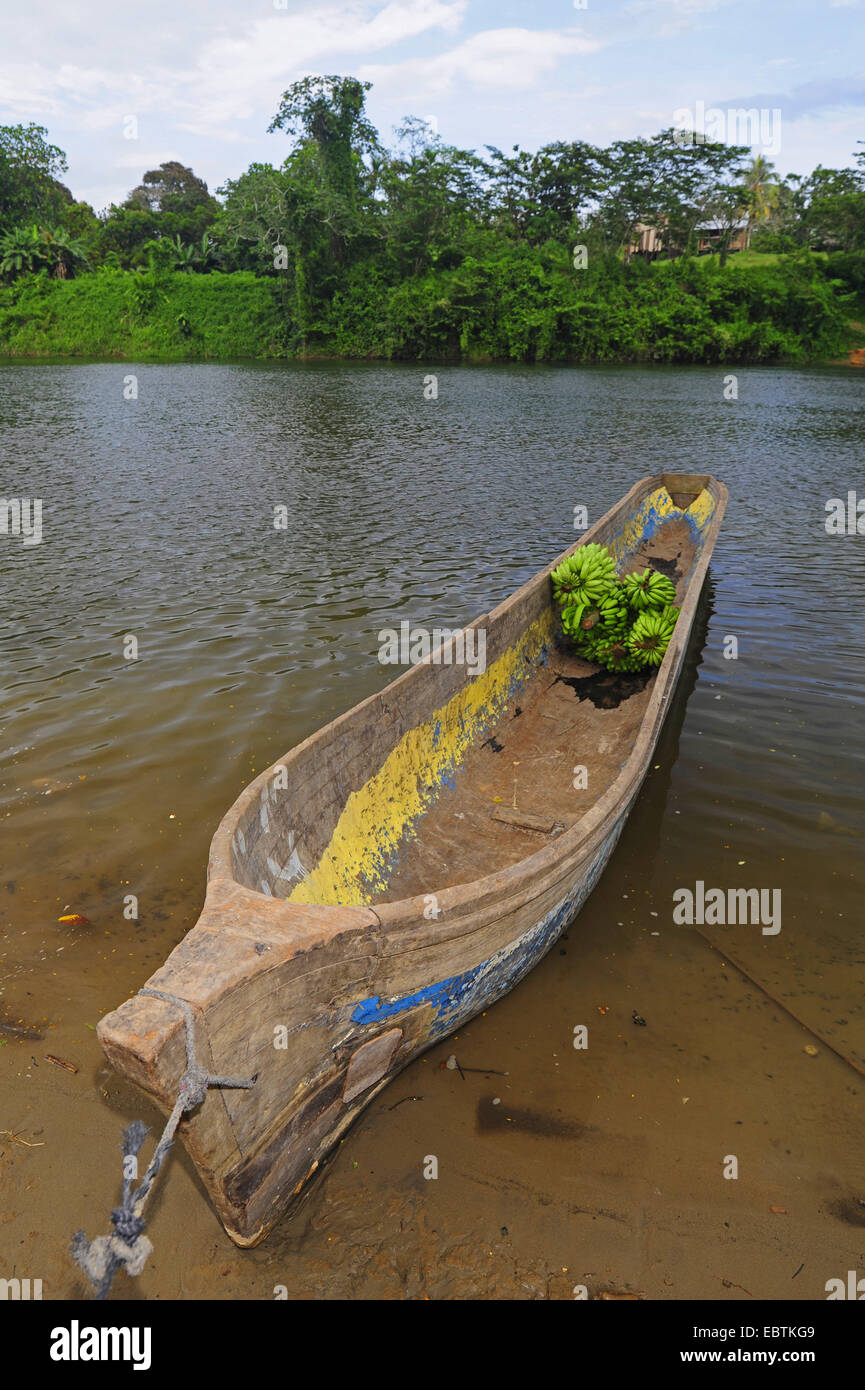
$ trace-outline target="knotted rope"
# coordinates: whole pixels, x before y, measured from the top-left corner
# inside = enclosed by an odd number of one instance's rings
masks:
[[[149,1129],[142,1121],[133,1121],[124,1131],[121,1147],[124,1162],[121,1204],[110,1213],[115,1233],[88,1241],[83,1230],[76,1231],[71,1243],[72,1256],[93,1285],[95,1300],[103,1300],[109,1292],[116,1272],[123,1265],[130,1276],[140,1275],[154,1246],[144,1234],[145,1222],[142,1213],[163,1163],[169,1152],[182,1116],[200,1106],[210,1087],[251,1088],[258,1077],[249,1080],[213,1075],[196,1062],[195,1017],[191,1006],[185,1001],[166,992],[146,987],[138,992],[172,1004],[183,1012],[185,1025],[186,1069],[179,1082],[176,1101],[145,1173],[137,1187],[133,1187],[133,1178],[127,1175],[127,1157],[138,1155]]]

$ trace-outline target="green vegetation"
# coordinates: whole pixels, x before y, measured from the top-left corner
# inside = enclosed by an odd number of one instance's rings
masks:
[[[42,274],[0,289],[0,350],[11,356],[77,356],[101,358],[163,357],[176,359],[278,356],[283,352],[279,298],[273,283],[246,272],[192,276],[181,273],[135,274],[110,268],[72,280],[53,280]]]
[[[0,354],[201,358],[318,355],[360,357],[602,362],[716,362],[826,359],[847,349],[865,298],[865,155],[856,155],[856,167],[779,180],[762,156],[672,132],[598,148],[579,141],[555,142],[534,153],[486,147],[485,156],[444,144],[417,118],[405,118],[394,151],[385,148],[365,113],[367,85],[350,77],[315,77],[286,90],[270,128],[293,141],[282,165],[255,164],[212,196],[192,170],[173,160],[147,172],[122,204],[96,214],[62,185],[66,159],[39,125],[0,127]],[[651,225],[662,238],[660,256],[640,255],[640,231]]]

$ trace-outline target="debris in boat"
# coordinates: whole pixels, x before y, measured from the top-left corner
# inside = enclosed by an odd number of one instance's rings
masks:
[[[803,1049],[806,1054],[812,1057],[815,1057],[819,1055],[819,1049],[812,1044],[806,1044]]]
[[[451,1054],[443,1065],[450,1070],[457,1069],[459,1072],[463,1080],[465,1080],[464,1072],[455,1055]]]
[[[776,1214],[787,1214],[787,1210],[784,1206],[772,1205],[769,1209],[771,1213]]]
[[[602,1301],[640,1301],[640,1295],[633,1292],[606,1291],[599,1294],[598,1298]]]
[[[516,809],[502,808],[491,813],[493,820],[519,828],[531,830],[546,834],[551,834],[556,824],[555,819],[548,816],[541,816],[526,812],[517,811]]]
[[[795,1279],[802,1270],[804,1268],[805,1262],[802,1262],[798,1268],[795,1272],[791,1277],[791,1279]]]
[[[44,1059],[72,1073],[78,1073],[78,1066],[69,1061],[52,1054],[45,1054]]]
[[[45,1146],[45,1141],[38,1141],[34,1142],[28,1141],[12,1130],[0,1131],[0,1138],[6,1137],[14,1143],[28,1147],[40,1147]]]
[[[647,1027],[646,1020],[635,1011],[633,1011],[632,1015],[632,1019],[635,1024],[639,1026]]]
[[[609,1006],[603,1005],[598,1006],[598,1010],[602,1015],[606,1015],[609,1011]]]
[[[388,1108],[392,1111],[408,1101],[416,1102],[414,1101],[421,1101],[425,1098],[422,1096],[413,1095],[404,1097]]]
[[[77,926],[88,925],[92,925],[91,921],[84,915],[77,913],[62,915],[57,919],[59,923],[66,925],[73,925]]]

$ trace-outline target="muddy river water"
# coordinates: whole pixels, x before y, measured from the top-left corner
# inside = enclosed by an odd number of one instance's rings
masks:
[[[101,1235],[118,1197],[120,1131],[135,1116],[161,1129],[158,1112],[106,1066],[94,1030],[99,1018],[142,985],[198,916],[210,839],[221,816],[251,777],[323,723],[386,683],[393,671],[377,663],[378,630],[401,621],[452,628],[487,610],[572,542],[575,505],[595,519],[643,475],[666,470],[713,472],[731,493],[684,674],[641,796],[600,884],[561,942],[512,994],[403,1072],[363,1113],[292,1215],[256,1250],[241,1252],[226,1237],[183,1150],[176,1148],[150,1213],[154,1253],[140,1279],[118,1278],[115,1298],[573,1298],[575,1286],[666,1299],[825,1299],[825,1281],[865,1267],[865,1035],[862,840],[865,827],[865,535],[828,535],[826,502],[865,490],[862,375],[840,369],[738,369],[738,399],[725,400],[723,370],[309,365],[0,365],[0,496],[43,499],[41,543],[0,533],[0,1276],[42,1278],[45,1298],[80,1297],[85,1285],[67,1250],[75,1228]],[[765,935],[758,926],[695,929],[673,922],[673,893],[697,884],[779,890],[782,930]],[[437,373],[438,399],[424,399],[424,376]],[[589,1026],[589,1049],[572,1046],[578,1024]]]

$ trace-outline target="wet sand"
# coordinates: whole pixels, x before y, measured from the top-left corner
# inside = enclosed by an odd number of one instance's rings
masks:
[[[117,1278],[115,1298],[289,1298],[570,1299],[581,1284],[590,1298],[612,1291],[653,1299],[825,1298],[825,1282],[865,1264],[865,1209],[859,1144],[850,1120],[861,1113],[862,1080],[687,927],[674,928],[641,881],[641,821],[652,813],[649,785],[603,880],[560,944],[511,995],[404,1071],[367,1109],[290,1216],[258,1250],[240,1251],[225,1236],[183,1150],[177,1146],[152,1206],[148,1230],[156,1249],[140,1279]],[[158,1131],[162,1123],[151,1106],[107,1068],[91,1031],[60,1022],[40,1040],[8,1038],[0,1054],[0,1114],[19,1138],[0,1139],[0,1248],[17,1275],[43,1278],[45,1298],[81,1298],[87,1290],[68,1253],[68,1236],[81,1223],[91,1237],[104,1231],[119,1190],[119,1139],[124,1122],[142,1115]],[[75,1061],[76,1075],[45,1061],[48,1052]],[[588,1048],[574,1049],[574,1027],[588,1026]],[[738,1158],[738,1179],[723,1178],[729,1154]],[[437,1160],[438,1177],[424,1177],[431,1156]],[[444,1065],[455,1054],[464,1072]]]

